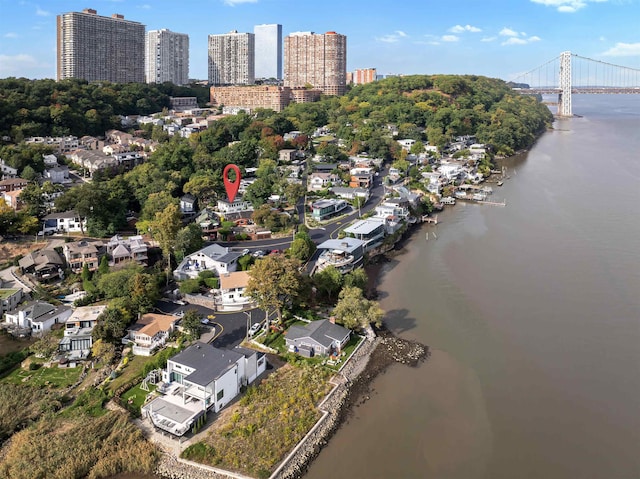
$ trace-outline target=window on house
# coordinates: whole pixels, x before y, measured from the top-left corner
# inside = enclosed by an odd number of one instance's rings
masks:
[[[217,401],[221,400],[224,396],[224,390],[220,390],[217,394],[216,399]]]

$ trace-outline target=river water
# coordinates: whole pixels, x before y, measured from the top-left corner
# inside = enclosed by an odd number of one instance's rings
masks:
[[[388,326],[400,336],[421,341],[432,348],[432,358],[415,369],[396,365],[374,381],[371,399],[356,409],[350,421],[338,431],[310,468],[304,479],[347,478],[509,479],[628,479],[640,477],[640,146],[640,95],[577,95],[573,97],[575,118],[556,121],[553,131],[545,133],[528,154],[505,161],[509,177],[501,188],[494,186],[493,200],[506,200],[506,207],[459,204],[441,214],[439,226],[424,226],[413,234],[401,253],[382,269],[379,291]]]

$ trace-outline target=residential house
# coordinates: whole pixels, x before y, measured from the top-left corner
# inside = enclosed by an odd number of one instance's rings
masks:
[[[180,320],[177,316],[153,313],[146,313],[128,330],[127,334],[122,341],[124,344],[133,343],[132,351],[134,355],[149,356],[156,350],[164,346],[170,334],[174,331],[176,323]]]
[[[75,164],[88,172],[90,176],[98,170],[113,168],[118,166],[117,160],[111,156],[96,150],[75,150],[66,156]]]
[[[58,157],[57,159],[56,155],[50,154],[43,154],[43,161],[45,168],[52,168],[58,166],[59,166]]]
[[[4,160],[0,159],[0,179],[4,180],[7,179],[14,178],[17,176],[18,170],[8,165]]]
[[[341,187],[331,187],[330,190],[331,192],[340,198],[351,201],[355,200],[357,198],[361,198],[364,200],[362,204],[363,205],[368,201],[370,197],[370,193],[369,189],[363,188]]]
[[[206,207],[201,210],[193,222],[201,227],[203,235],[208,236],[214,235],[217,231],[218,227],[220,226],[220,222],[217,215],[212,208]]]
[[[330,163],[321,162],[317,163],[313,163],[313,170],[314,172],[325,173],[330,173],[333,171],[338,169],[338,164],[336,163]]]
[[[65,137],[30,137],[25,139],[25,143],[30,144],[37,144],[55,147],[58,153],[66,154],[78,148],[79,146],[78,138],[74,136],[67,136]]]
[[[111,258],[110,265],[116,265],[128,261],[133,261],[146,266],[148,263],[148,247],[141,236],[132,236],[128,238],[124,238],[119,235],[114,235],[106,245],[106,252]]]
[[[0,319],[4,313],[14,310],[22,299],[23,297],[23,290],[20,288],[12,289],[14,288],[0,288]]]
[[[367,167],[366,168],[360,167],[352,168],[350,172],[351,176],[349,184],[349,187],[356,188],[364,188],[368,189],[372,188],[374,181],[374,172],[373,168]]]
[[[83,359],[87,358],[90,354],[93,343],[92,332],[98,321],[98,317],[104,312],[107,307],[106,305],[91,305],[75,308],[70,316],[66,321],[64,332],[64,336],[59,343],[58,350],[61,354],[72,360]]]
[[[45,170],[44,175],[45,178],[52,183],[57,184],[62,184],[70,182],[69,177],[69,169],[66,165],[64,166],[56,166]]]
[[[364,241],[354,238],[347,237],[340,239],[330,239],[323,242],[317,247],[319,254],[313,273],[317,273],[330,266],[334,267],[344,274],[362,265],[364,258]]]
[[[363,241],[365,251],[369,250],[381,243],[385,235],[385,220],[380,218],[370,218],[358,221],[343,230],[345,233],[350,236]]]
[[[281,149],[278,153],[279,157],[279,161],[282,162],[289,163],[296,159],[297,154],[297,150],[293,149]]]
[[[139,152],[135,152],[131,151],[127,147],[127,150],[122,152],[115,152],[112,156],[116,162],[118,166],[119,166],[127,170],[131,169],[137,165],[141,164],[144,160],[143,154]]]
[[[149,418],[155,426],[177,436],[183,436],[195,422],[209,410],[217,413],[240,393],[241,389],[251,383],[266,370],[266,357],[263,353],[243,348],[235,348],[231,350],[218,349],[207,343],[197,342],[168,360],[166,369],[163,373],[163,382],[157,390],[164,394],[142,407],[143,417]]]
[[[334,185],[342,183],[339,176],[335,174],[326,172],[313,172],[308,178],[307,183],[307,187],[308,191],[317,191],[328,188]]]
[[[103,253],[103,243],[99,241],[79,240],[81,241],[66,243],[63,246],[63,253],[70,269],[75,273],[79,273],[83,270],[85,263],[88,267],[89,271],[93,271],[98,270],[100,258]]]
[[[28,184],[28,180],[21,178],[9,178],[0,181],[0,193],[21,190],[25,188]]]
[[[178,280],[182,280],[190,278],[196,278],[200,271],[211,270],[215,272],[220,276],[237,270],[238,260],[241,254],[237,252],[232,252],[229,248],[223,247],[215,243],[187,256],[186,256],[174,272],[174,277]]]
[[[375,207],[375,217],[382,218],[386,218],[390,216],[394,216],[402,219],[406,219],[410,216],[409,204],[408,200],[400,198],[390,198],[383,201],[382,203]]]
[[[22,202],[20,198],[21,194],[22,194],[22,190],[16,190],[12,191],[1,192],[2,198],[7,205],[12,209],[16,211],[20,210],[22,206]]]
[[[128,145],[132,139],[134,135],[117,130],[108,130],[105,134],[105,140],[109,143],[123,145]]]
[[[55,250],[51,249],[44,249],[28,253],[18,261],[20,267],[23,273],[32,275],[42,282],[60,277],[64,264],[63,260]]]
[[[300,131],[298,131],[294,130],[283,135],[283,139],[285,142],[288,141],[292,141],[304,134]]]
[[[219,292],[216,299],[216,303],[219,304],[221,310],[243,309],[253,305],[253,300],[244,294],[250,278],[248,271],[237,271],[220,275]]]
[[[195,196],[191,195],[192,194],[187,193],[180,198],[180,209],[183,215],[192,215],[197,212],[196,205],[196,200]]]
[[[43,230],[42,230],[44,234],[72,232],[82,232],[86,226],[86,218],[82,219],[79,217],[75,211],[67,211],[65,212],[52,213],[44,217]]]
[[[318,221],[321,221],[329,218],[341,212],[347,208],[349,204],[344,200],[326,199],[316,201],[311,204],[312,214],[312,218]]]
[[[224,216],[235,213],[241,213],[249,211],[253,211],[253,207],[251,202],[243,200],[242,197],[237,196],[232,203],[227,200],[218,199],[217,204],[217,211]]]
[[[40,334],[50,330],[56,324],[63,324],[71,315],[72,311],[69,306],[54,306],[44,301],[37,300],[30,301],[21,305],[12,312],[5,313],[5,319],[7,323],[23,328],[31,328],[33,334]]]
[[[416,140],[412,139],[400,139],[402,140],[397,140],[398,144],[400,145],[402,149],[408,152],[409,152],[411,148],[416,142]]]
[[[349,342],[351,331],[326,319],[311,322],[304,326],[292,325],[285,333],[285,343],[289,351],[297,353],[306,357],[323,356],[338,356],[347,343]]]

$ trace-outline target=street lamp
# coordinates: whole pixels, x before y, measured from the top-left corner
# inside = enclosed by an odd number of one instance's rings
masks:
[[[250,311],[243,311],[247,316],[246,338],[246,341],[250,340],[249,339],[249,330],[251,326],[251,321],[252,317],[251,314],[252,310],[248,310]]]

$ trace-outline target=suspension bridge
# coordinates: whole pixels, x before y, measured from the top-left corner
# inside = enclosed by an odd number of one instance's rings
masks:
[[[632,68],[613,64],[581,56],[566,50],[553,59],[515,78],[511,83],[517,85],[514,89],[523,94],[540,95],[558,95],[557,110],[557,116],[566,117],[572,116],[572,94],[640,94],[640,69]]]

